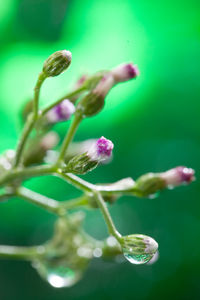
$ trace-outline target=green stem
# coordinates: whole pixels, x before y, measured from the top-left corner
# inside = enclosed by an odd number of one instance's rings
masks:
[[[96,198],[97,203],[102,212],[103,215],[108,228],[109,233],[115,237],[119,242],[121,237],[121,236],[117,230],[116,229],[109,212],[105,203],[99,191],[97,191],[95,186],[91,184],[72,174],[62,174],[62,172],[58,170],[57,173],[60,177],[66,180],[70,183],[83,191],[92,193]]]
[[[59,169],[56,171],[56,175],[79,189],[84,191],[85,192],[93,192],[94,189],[95,191],[95,185],[92,184],[84,180],[73,174],[69,173],[65,174]]]
[[[21,158],[23,151],[25,145],[28,137],[33,128],[34,124],[34,115],[32,114],[31,113],[28,117],[27,121],[25,125],[20,139],[19,140],[19,141],[16,152],[15,161],[13,167],[16,168],[20,163]]]
[[[64,139],[63,143],[60,150],[59,156],[57,160],[56,165],[58,165],[58,166],[62,163],[62,159],[63,161],[67,149],[75,134],[80,123],[83,118],[84,117],[80,114],[75,114],[75,116],[66,135]]]
[[[32,191],[24,187],[21,187],[16,190],[16,195],[28,201],[29,202],[41,207],[45,209],[46,210],[59,215],[60,213],[60,206],[59,202],[55,200],[42,195],[38,193]]]
[[[0,186],[5,185],[17,179],[18,180],[22,180],[27,179],[31,177],[35,177],[40,176],[52,174],[56,173],[56,168],[53,166],[47,166],[42,165],[42,166],[31,167],[23,169],[14,169],[9,171],[4,175],[0,177]]]
[[[64,201],[60,203],[60,207],[65,210],[69,210],[74,209],[79,207],[83,207],[88,206],[88,197],[84,195],[82,196],[77,198]]]
[[[75,91],[72,92],[67,94],[59,99],[55,102],[51,104],[45,108],[41,111],[41,115],[39,116],[43,116],[50,110],[54,107],[56,106],[65,99],[68,99],[72,101],[73,102],[70,98],[72,98],[82,92],[86,90],[85,87],[80,87],[80,88],[75,90]]]
[[[41,255],[41,246],[23,247],[14,246],[0,245],[0,257],[5,258],[9,258],[29,260],[35,259],[37,257]]]
[[[34,91],[33,113],[29,115],[28,119],[23,130],[23,132],[18,144],[16,151],[16,155],[13,167],[14,168],[18,167],[18,166],[21,162],[23,154],[24,149],[28,138],[37,120],[38,116],[38,109],[39,97],[40,89],[42,84],[46,78],[46,75],[42,72],[41,72],[38,77],[38,78]]]
[[[102,212],[103,216],[108,228],[108,232],[113,236],[120,242],[121,240],[121,235],[117,230],[114,224],[110,214],[105,203],[105,202],[102,197],[100,193],[96,191],[94,191],[94,195],[96,198],[97,203]]]
[[[44,81],[47,77],[43,72],[41,72],[38,77],[38,79],[35,86],[34,91],[34,100],[33,104],[34,104],[33,110],[34,116],[34,120],[36,121],[38,117],[38,112],[39,98],[40,90],[42,85]]]
[[[19,187],[16,192],[16,196],[18,196],[26,200],[31,203],[36,205],[46,210],[59,216],[61,216],[66,215],[66,211],[72,209],[79,207],[88,205],[88,203],[87,196],[83,196],[73,199],[60,202],[58,201],[42,195],[38,193],[32,191],[24,187]]]

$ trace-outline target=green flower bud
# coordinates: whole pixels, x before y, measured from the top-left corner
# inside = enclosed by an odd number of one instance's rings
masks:
[[[140,197],[145,197],[153,195],[160,190],[164,189],[166,186],[165,182],[159,173],[148,173],[138,178],[135,182],[134,189],[134,193],[138,195]]]
[[[78,174],[84,174],[88,172],[93,170],[98,164],[98,161],[92,161],[90,157],[87,153],[87,152],[80,155],[78,155],[72,158],[67,164],[67,165],[63,170],[63,172]]]
[[[101,111],[104,105],[104,100],[106,96],[114,84],[114,80],[112,76],[108,74],[101,79],[94,89],[83,98],[79,103],[77,107],[77,111],[79,111],[83,116],[88,117],[95,115]]]
[[[64,50],[60,50],[62,51],[58,51],[49,56],[45,62],[44,61],[43,70],[44,74],[48,77],[52,77],[57,76],[66,70],[69,66],[70,65],[72,56],[70,51]]]

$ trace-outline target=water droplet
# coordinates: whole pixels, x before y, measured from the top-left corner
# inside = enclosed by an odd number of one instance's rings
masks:
[[[135,264],[144,264],[148,262],[152,259],[153,255],[154,254],[133,254],[129,252],[128,253],[126,249],[123,249],[124,255],[124,256],[130,263]]]
[[[149,199],[154,199],[158,197],[160,193],[158,192],[155,193],[148,196]]]
[[[56,266],[58,265],[53,265],[39,261],[35,261],[33,264],[33,268],[34,266],[42,278],[44,278],[51,285],[56,288],[70,287],[80,280],[82,273],[82,272],[77,270],[73,270],[72,268],[62,265]]]
[[[150,261],[146,264],[150,265],[154,264],[156,261],[157,263],[157,261],[159,258],[159,251],[157,251],[153,257],[152,256],[152,260],[151,258]]]
[[[174,185],[170,184],[166,187],[170,190],[172,190],[176,187]]]
[[[97,247],[97,249],[96,247],[93,251],[93,256],[97,258],[101,257],[102,255],[102,249]]]

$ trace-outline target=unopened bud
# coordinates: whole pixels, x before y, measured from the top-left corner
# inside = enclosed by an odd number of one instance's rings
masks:
[[[103,137],[102,137],[96,141],[91,147],[88,151],[80,155],[75,156],[68,162],[66,167],[62,170],[65,172],[69,172],[77,174],[84,174],[92,170],[97,167],[97,166],[100,162],[105,160],[112,155],[112,150],[114,146],[112,142],[109,140]]]
[[[135,183],[134,188],[133,186],[134,192],[136,195],[140,197],[146,197],[151,196],[158,192],[158,191],[163,189],[167,186],[166,185],[164,181],[160,175],[160,173],[146,173],[148,174],[143,175],[136,180]]]
[[[73,103],[67,99],[64,100],[56,106],[54,107],[49,111],[48,112],[46,116],[49,123],[55,123],[63,121],[69,120],[71,116],[75,111],[75,107]]]
[[[111,70],[111,73],[116,83],[127,81],[135,78],[139,75],[139,71],[137,66],[132,64],[133,63],[129,63],[127,64],[122,64],[118,66]]]
[[[102,137],[97,140],[88,151],[88,155],[90,156],[92,160],[95,160],[99,162],[103,161],[107,159],[112,155],[112,151],[114,147],[113,142],[109,140],[102,136]]]
[[[140,234],[132,234],[134,235],[130,235],[122,237],[121,245],[125,258],[130,262],[134,264],[142,264],[146,263],[151,260],[157,251],[158,247],[158,243],[152,238],[148,236]]]
[[[184,184],[188,184],[193,181],[195,180],[194,173],[195,173],[193,169],[182,166],[180,166],[175,168],[174,168],[160,174],[161,177],[164,181],[166,185],[166,186],[171,187],[178,186]]]
[[[88,117],[96,114],[100,111],[101,111],[104,105],[104,101],[105,97],[114,84],[114,80],[112,76],[108,74],[103,77],[93,90],[89,93],[82,99],[78,105],[77,110],[79,110],[83,115]]]
[[[58,51],[49,56],[45,62],[44,61],[43,70],[44,74],[48,77],[52,77],[57,76],[66,70],[69,66],[70,65],[72,56],[70,51],[64,50],[60,50],[62,51]]]
[[[138,196],[142,197],[151,196],[155,194],[159,191],[166,188],[172,188],[176,186],[179,186],[183,184],[188,184],[195,180],[194,174],[194,170],[186,167],[180,166],[161,173],[148,173],[142,176],[137,179],[133,188],[134,192]]]

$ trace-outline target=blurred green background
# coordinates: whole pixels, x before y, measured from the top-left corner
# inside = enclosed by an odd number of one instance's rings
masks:
[[[92,182],[110,182],[129,176],[136,178],[145,172],[154,171],[163,171],[178,165],[184,165],[194,168],[198,180],[200,166],[200,125],[199,121],[200,103],[199,99],[200,41],[200,21],[199,16],[200,2],[196,0],[159,1],[154,0],[34,0],[0,0],[0,151],[10,148],[14,148],[21,129],[20,110],[25,101],[31,97],[33,87],[44,60],[56,50],[67,49],[73,53],[72,65],[68,71],[59,77],[47,80],[41,93],[41,104],[50,103],[73,86],[73,82],[82,74],[113,67],[119,63],[132,61],[138,65],[141,75],[137,80],[122,84],[113,89],[107,98],[105,108],[99,115],[84,121],[77,135],[76,140],[99,137],[103,135],[115,142],[114,159],[111,164],[99,168],[85,177]],[[151,236],[159,242],[160,259],[154,265],[136,266],[123,262],[119,264],[93,260],[83,280],[70,289],[54,289],[41,279],[27,262],[0,260],[0,300],[18,300],[105,299],[200,299],[200,238],[200,186],[197,180],[189,186],[178,188],[172,191],[165,191],[156,199],[121,198],[110,210],[118,229],[122,234],[143,233]],[[15,199],[9,202],[1,204],[0,215],[0,244],[32,245],[43,242],[50,237],[55,219],[52,215],[19,199]],[[49,196],[62,200],[75,196],[77,192],[59,179],[49,177],[41,180],[35,179],[27,183],[28,186]],[[89,211],[87,217],[85,227],[94,237],[105,238],[107,234],[102,217],[98,211]],[[63,123],[59,128],[61,135],[66,131]]]

